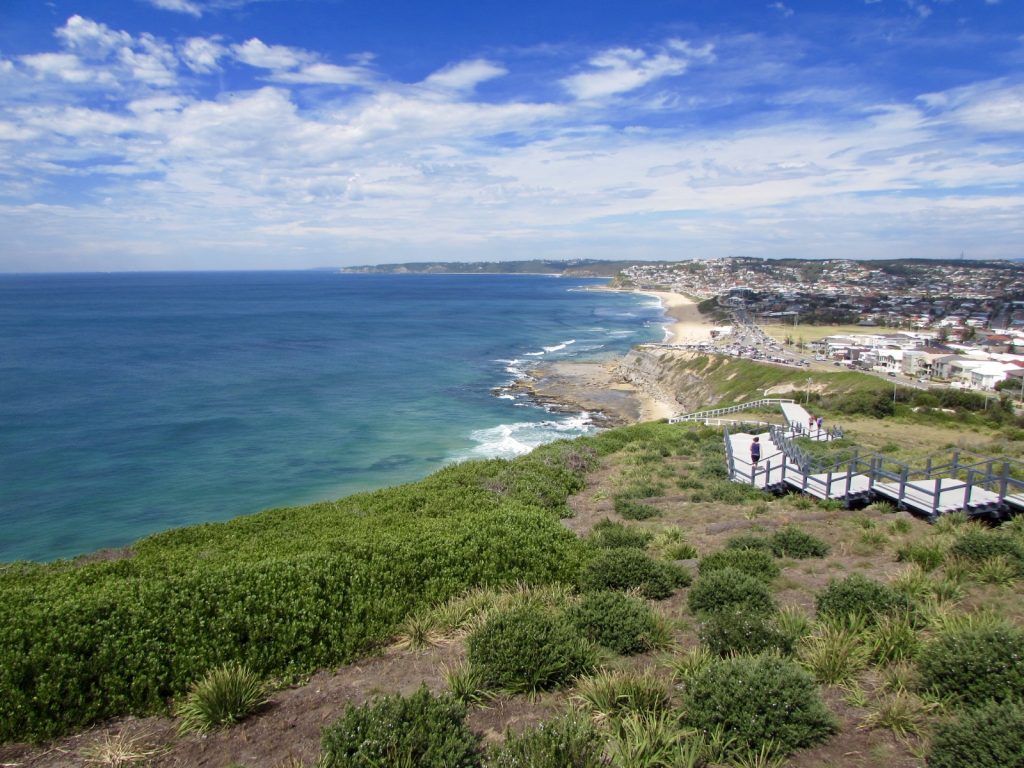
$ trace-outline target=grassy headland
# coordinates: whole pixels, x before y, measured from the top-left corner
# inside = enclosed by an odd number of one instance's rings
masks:
[[[44,739],[127,713],[168,721],[169,705],[209,671],[239,661],[277,688],[379,651],[397,636],[422,650],[388,652],[385,658],[468,702],[470,718],[491,718],[489,729],[553,718],[573,700],[595,719],[596,751],[624,767],[642,750],[664,751],[647,765],[750,765],[759,751],[768,765],[916,765],[974,715],[978,674],[962,684],[955,668],[966,654],[1021,645],[1024,605],[1017,587],[1024,576],[1024,525],[987,532],[957,516],[933,527],[882,504],[857,513],[795,495],[776,498],[726,480],[720,431],[694,426],[648,423],[542,448],[512,461],[467,462],[402,487],[159,534],[108,560],[88,558],[45,565],[9,564],[0,571],[0,739]],[[1022,453],[1024,433],[1008,418],[960,403],[960,415],[920,410],[902,402],[884,419],[871,415],[873,392],[857,374],[839,372],[833,390],[810,393],[820,410],[839,421],[842,405],[861,392],[869,411],[845,414],[849,444],[884,450],[891,443]],[[474,672],[483,637],[491,640],[510,610],[515,628],[538,627],[580,659],[579,675],[538,698],[494,690]],[[723,687],[733,665],[754,676],[767,695],[791,695],[809,726],[782,745],[728,718],[761,717]],[[766,387],[791,371],[726,359],[692,363],[713,372],[721,394],[745,400],[735,379],[753,376]],[[218,747],[232,755],[232,728],[207,737],[168,737],[168,766]],[[291,724],[273,732],[259,765],[307,765],[319,749],[318,720],[287,763],[269,745],[291,741]],[[1005,674],[982,680],[980,691],[1017,707],[1021,661],[997,661]],[[468,666],[421,672],[438,647]],[[486,656],[488,670],[516,668],[515,650],[499,645],[503,657]],[[630,584],[643,596],[615,601],[605,591]],[[512,757],[480,754],[481,765],[513,765]],[[310,717],[322,717],[323,702],[310,692]],[[362,695],[395,690],[370,679]],[[693,697],[701,689],[716,697],[714,707]],[[587,642],[606,645],[594,656],[579,650]],[[699,567],[678,568],[685,558],[700,558]],[[726,606],[723,588],[741,601]],[[528,749],[511,737],[507,749]],[[257,718],[273,722],[274,707]],[[517,583],[546,589],[509,589]],[[694,760],[679,762],[684,747]]]

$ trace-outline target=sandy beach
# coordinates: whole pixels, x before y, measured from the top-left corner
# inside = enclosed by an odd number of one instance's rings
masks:
[[[696,303],[688,297],[678,293],[659,291],[638,291],[638,293],[655,297],[660,301],[665,309],[666,315],[674,321],[666,327],[668,334],[666,342],[674,344],[693,343],[710,340],[713,326],[700,314]]]

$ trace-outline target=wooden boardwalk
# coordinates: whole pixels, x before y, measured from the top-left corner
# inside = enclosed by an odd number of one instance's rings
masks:
[[[748,424],[724,431],[729,476],[731,480],[774,492],[798,491],[822,500],[840,500],[848,507],[885,499],[899,508],[929,519],[954,511],[963,511],[973,516],[996,520],[1024,511],[1024,479],[1024,463],[986,458],[970,463],[962,462],[960,452],[954,452],[952,462],[935,466],[930,459],[926,467],[915,469],[878,454],[859,455],[856,450],[848,461],[831,467],[819,467],[793,440],[799,437],[825,441],[841,438],[842,430],[807,430],[810,414],[801,406],[791,401],[778,401],[787,426],[771,425],[766,432],[759,426]],[[761,445],[761,457],[756,467],[750,460],[750,447],[755,435]],[[700,415],[704,421],[712,412]],[[754,426],[754,431],[739,431]]]

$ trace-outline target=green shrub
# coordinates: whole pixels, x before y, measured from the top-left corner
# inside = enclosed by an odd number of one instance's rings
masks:
[[[739,534],[728,539],[725,544],[725,549],[750,549],[759,550],[772,553],[772,546],[771,541],[768,537],[751,534]]]
[[[755,655],[765,651],[776,651],[788,655],[793,651],[793,639],[785,635],[774,623],[773,618],[760,611],[750,611],[740,607],[714,612],[707,617],[700,630],[701,641],[713,652],[720,656],[735,654]]]
[[[1011,561],[1016,569],[1018,575],[1024,574],[1024,546],[1013,537],[1005,535],[1000,531],[990,531],[973,529],[967,532],[956,541],[949,550],[949,555],[976,564],[989,559],[1002,556]]]
[[[614,511],[625,519],[634,520],[643,520],[662,515],[660,511],[651,505],[640,502],[631,497],[616,496],[614,500]]]
[[[601,768],[607,765],[603,758],[603,738],[590,718],[575,712],[571,712],[563,716],[529,729],[518,735],[509,731],[502,747],[493,748],[485,765],[489,768]]]
[[[378,768],[385,765],[408,768],[473,768],[479,765],[479,740],[464,723],[465,707],[446,696],[435,698],[424,686],[409,697],[393,696],[360,706],[349,705],[342,717],[323,731],[321,761],[324,768]]]
[[[467,657],[471,666],[479,671],[484,686],[519,692],[550,689],[591,668],[595,661],[593,649],[564,615],[529,604],[497,612],[467,637]]]
[[[266,688],[260,678],[241,664],[227,664],[213,670],[192,686],[184,700],[177,708],[176,713],[181,718],[180,731],[205,732],[223,726],[228,726],[241,721],[253,713],[267,701]]]
[[[774,609],[774,604],[767,586],[761,581],[732,568],[723,568],[706,574],[702,574],[690,591],[688,597],[689,606],[694,613],[705,615],[724,610],[741,608],[750,613],[771,613]]]
[[[631,499],[641,499],[659,496],[663,493],[664,489],[663,485],[659,482],[649,479],[644,480],[636,480],[627,485],[616,498]]]
[[[45,739],[116,715],[160,713],[209,670],[228,662],[242,663],[263,679],[300,674],[349,662],[391,637],[405,616],[480,584],[576,582],[587,549],[557,518],[568,492],[580,484],[580,475],[566,466],[573,451],[557,446],[520,460],[471,462],[450,466],[420,482],[298,508],[278,509],[221,522],[168,531],[133,544],[134,556],[117,561],[60,563],[0,571],[0,741]]]
[[[794,526],[787,526],[772,534],[770,541],[773,554],[778,557],[789,557],[800,559],[825,557],[830,551],[829,546],[823,541]]]
[[[1019,703],[1002,703],[990,702],[976,708],[965,710],[954,720],[939,724],[935,729],[927,759],[928,768],[1024,768],[1024,706]]]
[[[722,729],[734,738],[729,750],[738,753],[765,748],[781,753],[788,753],[823,741],[836,730],[836,723],[822,701],[813,679],[793,662],[769,655],[755,656],[738,656],[717,661],[693,679],[684,689],[682,707],[685,712],[685,724],[706,732]]]
[[[601,548],[612,548],[631,547],[641,549],[645,548],[652,538],[652,534],[638,528],[625,526],[621,523],[612,521],[608,519],[604,519],[595,525],[588,539],[594,545]]]
[[[656,617],[646,603],[614,591],[602,591],[586,593],[579,603],[569,611],[569,617],[582,634],[597,643],[619,654],[627,655],[644,652],[655,646],[659,625]]]
[[[878,615],[889,615],[900,612],[910,612],[913,606],[907,598],[889,587],[859,574],[855,573],[841,580],[832,579],[826,588],[816,596],[818,616],[827,620],[843,620],[851,616],[862,617],[867,625],[872,625]]]
[[[757,549],[741,549],[733,548],[718,551],[708,555],[701,559],[698,566],[701,575],[725,568],[732,568],[765,582],[770,582],[780,574],[781,570],[769,552]]]
[[[1003,701],[1024,697],[1024,630],[1010,627],[969,627],[945,633],[923,647],[918,658],[922,687],[940,696],[952,696],[968,704],[979,704],[987,700]]]
[[[581,586],[584,591],[603,590],[623,590],[638,588],[644,596],[650,599],[663,599],[671,595],[677,587],[686,586],[690,580],[689,574],[683,569],[668,563],[657,561],[634,549],[613,549],[602,551],[584,568],[581,579]]]

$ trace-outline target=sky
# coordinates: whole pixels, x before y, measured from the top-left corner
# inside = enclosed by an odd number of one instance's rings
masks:
[[[394,262],[588,258],[670,260],[734,256],[821,258],[1024,258],[1024,0],[435,0],[0,0],[0,272],[238,269],[295,269]]]

